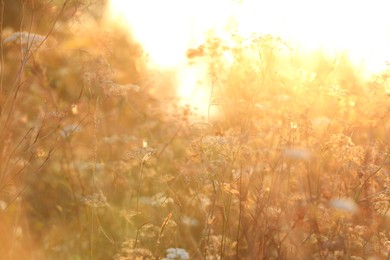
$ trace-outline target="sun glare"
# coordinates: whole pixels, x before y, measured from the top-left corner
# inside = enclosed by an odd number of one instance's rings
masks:
[[[223,0],[217,0],[211,1],[203,0],[193,1],[171,0],[162,1],[154,0],[131,1],[121,0],[111,0],[110,9],[111,13],[128,25],[133,35],[143,46],[150,56],[152,63],[157,66],[168,67],[174,67],[185,61],[186,57],[185,55],[188,48],[201,44],[204,39],[204,33],[208,30],[215,28],[222,27],[229,18],[230,8],[227,9],[227,1]]]
[[[164,1],[156,0],[129,1],[125,0],[110,0],[110,15],[121,20],[129,27],[132,35],[143,47],[150,57],[150,65],[156,67],[177,69],[178,75],[178,94],[202,111],[205,111],[209,101],[209,91],[202,88],[199,82],[207,74],[202,67],[198,68],[190,67],[186,58],[187,49],[195,48],[205,42],[208,33],[212,32],[217,36],[233,33],[246,37],[254,33],[278,36],[290,43],[293,47],[305,52],[320,50],[330,55],[337,53],[347,53],[352,62],[356,65],[364,68],[367,76],[385,69],[386,61],[390,61],[390,21],[388,17],[389,3],[385,0],[362,1],[364,0],[346,1],[330,0],[326,1],[300,0],[295,1],[283,0],[264,1],[254,0],[209,0],[168,0]]]

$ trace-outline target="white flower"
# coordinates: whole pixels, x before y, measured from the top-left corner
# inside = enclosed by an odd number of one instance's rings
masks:
[[[359,208],[355,201],[351,198],[342,198],[340,199],[332,199],[329,203],[332,208],[344,211],[346,212],[355,213],[359,210]]]
[[[311,157],[311,152],[303,148],[288,148],[284,150],[283,150],[282,154],[284,155],[282,156],[295,160],[309,160]]]
[[[189,259],[189,255],[187,251],[185,249],[179,248],[170,248],[166,250],[167,254],[166,258],[163,258],[163,260],[185,260]]]
[[[64,139],[71,137],[75,132],[79,132],[81,130],[81,126],[79,125],[74,124],[70,124],[63,127],[64,128],[60,130],[60,134]]]
[[[5,44],[14,44],[24,46],[33,47],[31,48],[36,48],[38,47],[45,41],[46,37],[42,35],[26,32],[16,32],[11,35],[3,40],[4,45]]]

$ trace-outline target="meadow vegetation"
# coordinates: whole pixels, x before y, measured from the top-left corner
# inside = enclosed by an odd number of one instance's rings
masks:
[[[320,52],[306,53],[292,49],[283,39],[269,35],[254,35],[246,39],[233,34],[229,40],[211,36],[200,47],[188,51],[188,63],[207,62],[209,71],[210,110],[217,109],[220,115],[210,121],[207,115],[198,116],[195,108],[181,105],[175,94],[175,72],[156,70],[148,67],[148,58],[141,47],[121,27],[105,22],[102,15],[104,1],[73,0],[45,1],[24,1],[18,27],[3,25],[1,29],[0,124],[0,259],[338,259],[390,259],[390,69],[368,77],[364,76],[364,71],[350,62],[346,54],[330,56]]]

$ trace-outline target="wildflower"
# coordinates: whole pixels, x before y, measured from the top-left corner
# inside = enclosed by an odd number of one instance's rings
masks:
[[[179,248],[170,248],[166,250],[167,254],[166,258],[163,258],[163,260],[185,260],[189,259],[189,255],[187,251],[185,249]]]
[[[307,150],[303,148],[287,148],[282,152],[283,156],[291,159],[298,160],[309,160],[311,156],[311,153]]]
[[[66,139],[72,136],[75,132],[79,132],[81,129],[80,125],[72,124],[68,125],[67,125],[60,130],[60,135],[64,138]]]
[[[205,131],[211,128],[211,124],[206,122],[195,122],[191,124],[190,127],[197,130],[204,131]]]
[[[279,207],[275,206],[270,206],[265,209],[265,214],[268,218],[270,220],[274,220],[276,221],[279,217],[282,211],[283,210]]]
[[[155,258],[150,250],[146,248],[134,248],[135,242],[135,240],[131,239],[123,242],[120,249],[119,253],[115,254],[113,258],[115,260],[128,260],[141,259],[146,260],[151,259],[155,259]]]
[[[40,147],[37,147],[35,150],[35,155],[39,158],[45,157],[46,156],[46,152],[45,152],[44,148]]]
[[[210,151],[216,151],[215,149],[221,150],[222,149],[226,147],[227,148],[231,147],[234,143],[232,138],[230,137],[220,136],[210,135],[206,135],[201,141],[201,145],[206,149]]]
[[[172,198],[165,196],[163,192],[157,194],[152,197],[152,203],[151,201],[152,206],[158,207],[162,207],[168,205],[168,204],[172,204],[174,202]]]
[[[298,123],[293,121],[291,121],[290,124],[291,129],[297,129],[298,127]]]
[[[135,211],[122,209],[121,211],[120,209],[119,215],[124,218],[128,221],[130,222],[130,220],[134,217],[138,215],[139,214]]]
[[[160,228],[155,225],[151,223],[147,223],[149,224],[145,224],[140,230],[139,235],[140,240],[144,242],[149,241],[156,241],[154,240],[158,238],[160,232]]]
[[[234,179],[237,180],[241,177],[244,179],[250,178],[253,175],[254,169],[252,166],[249,166],[242,170],[240,169],[233,169],[232,172]]]
[[[143,148],[147,148],[148,147],[148,143],[147,139],[144,139],[143,142],[143,146],[142,144]]]
[[[221,185],[221,189],[224,191],[233,195],[239,195],[240,193],[237,189],[233,188],[231,184],[227,183],[222,183]]]
[[[103,142],[107,143],[108,144],[113,144],[117,142],[121,139],[118,135],[114,135],[110,136],[107,136],[102,138]]]
[[[328,93],[327,93],[329,96],[342,97],[346,95],[347,95],[347,91],[343,89],[340,86],[332,85],[328,87]]]
[[[361,237],[367,239],[372,235],[371,231],[369,227],[365,225],[356,225],[353,230],[353,232],[356,236]]]
[[[3,40],[3,44],[8,45],[12,44],[17,45],[19,45],[23,47],[35,49],[37,48],[45,41],[46,37],[42,35],[26,32],[16,32],[14,33]]]
[[[199,224],[198,220],[194,218],[187,216],[183,216],[181,219],[183,224],[185,225],[192,226],[198,226]]]
[[[345,244],[343,239],[340,237],[330,240],[328,240],[324,242],[324,247],[331,251],[336,251],[336,250],[340,251],[344,249],[345,248]]]
[[[354,200],[350,198],[343,198],[341,199],[332,199],[329,204],[332,208],[344,211],[346,212],[355,213],[359,210],[358,206]]]
[[[124,96],[130,91],[139,92],[141,89],[141,87],[137,85],[131,84],[122,85],[114,82],[110,79],[104,79],[100,81],[101,85],[102,88],[107,97],[116,96]]]
[[[71,108],[71,111],[73,115],[75,115],[79,114],[78,104],[77,106],[77,104],[73,104]]]
[[[388,251],[389,253],[390,251],[390,240],[386,241],[383,243],[383,244]]]
[[[135,149],[127,153],[126,156],[127,157],[130,159],[135,159],[141,162],[142,164],[146,162],[155,154],[156,150],[156,149],[149,147],[144,147],[136,149]]]
[[[82,198],[82,202],[88,206],[93,208],[104,207],[108,205],[107,200],[103,193],[100,191],[99,193],[95,193]]]
[[[201,195],[199,196],[200,204],[201,208],[205,211],[206,211],[208,207],[212,204],[211,200],[206,196],[205,195]]]

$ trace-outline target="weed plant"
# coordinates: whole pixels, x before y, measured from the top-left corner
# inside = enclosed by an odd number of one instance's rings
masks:
[[[368,78],[343,55],[330,57],[320,52],[307,54],[290,48],[282,39],[268,35],[254,35],[246,39],[233,35],[230,40],[211,37],[199,47],[188,52],[188,60],[193,64],[208,63],[209,73],[210,109],[218,109],[219,117],[197,116],[193,107],[181,106],[175,95],[174,75],[148,68],[148,58],[121,28],[103,22],[99,14],[103,4],[98,1],[65,1],[22,2],[22,18],[19,28],[1,27],[0,125],[0,259],[304,259],[390,259],[390,166],[389,162],[390,134],[389,69]]]

